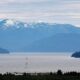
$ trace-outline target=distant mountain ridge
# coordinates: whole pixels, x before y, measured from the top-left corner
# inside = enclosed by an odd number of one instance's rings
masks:
[[[11,52],[67,52],[71,51],[71,52],[75,51],[79,51],[80,43],[80,28],[73,25],[67,24],[62,24],[46,23],[43,22],[39,23],[27,23],[14,20],[10,19],[0,19],[0,46],[3,47]]]
[[[45,52],[73,52],[77,50],[80,50],[80,34],[57,34],[59,35],[55,35],[44,39],[35,41],[35,42],[28,46],[25,47],[28,47],[23,50],[27,51],[26,50],[30,52],[30,51],[35,52],[40,52],[38,51]]]
[[[0,49],[0,54],[4,54],[2,53],[6,54],[10,52],[9,51],[5,49],[1,48]]]

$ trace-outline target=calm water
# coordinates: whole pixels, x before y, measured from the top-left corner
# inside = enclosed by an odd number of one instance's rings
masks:
[[[22,54],[17,53],[19,54],[8,54],[2,55],[1,53],[0,58],[0,73],[9,72],[48,72],[52,71],[54,72],[58,70],[59,69],[61,69],[63,71],[80,71],[80,59],[72,58],[69,56],[72,54],[68,54],[54,53],[42,53],[44,54],[37,53],[39,54],[35,53],[37,54],[32,53],[28,53],[24,54],[20,53]]]

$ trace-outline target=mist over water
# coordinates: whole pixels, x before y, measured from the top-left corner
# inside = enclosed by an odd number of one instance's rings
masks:
[[[58,70],[59,69],[61,69],[63,71],[80,71],[80,61],[79,57],[78,59],[70,57],[71,55],[71,53],[13,53],[9,54],[3,54],[5,55],[0,54],[0,73],[11,72],[48,72],[52,71],[54,72]]]

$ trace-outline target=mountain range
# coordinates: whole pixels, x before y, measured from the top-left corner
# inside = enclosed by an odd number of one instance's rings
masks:
[[[0,49],[0,54],[9,54],[9,51],[5,49],[1,48]]]
[[[79,51],[80,49],[80,28],[70,24],[65,24],[49,23],[40,22],[34,23],[29,23],[18,21],[11,19],[0,19],[0,47],[8,50],[11,52],[68,52]]]

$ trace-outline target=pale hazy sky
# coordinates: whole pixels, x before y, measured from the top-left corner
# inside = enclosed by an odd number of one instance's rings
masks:
[[[7,18],[23,20],[27,22],[34,22],[41,21],[46,22],[61,23],[67,23],[76,25],[80,25],[80,0],[0,0],[0,18]]]

